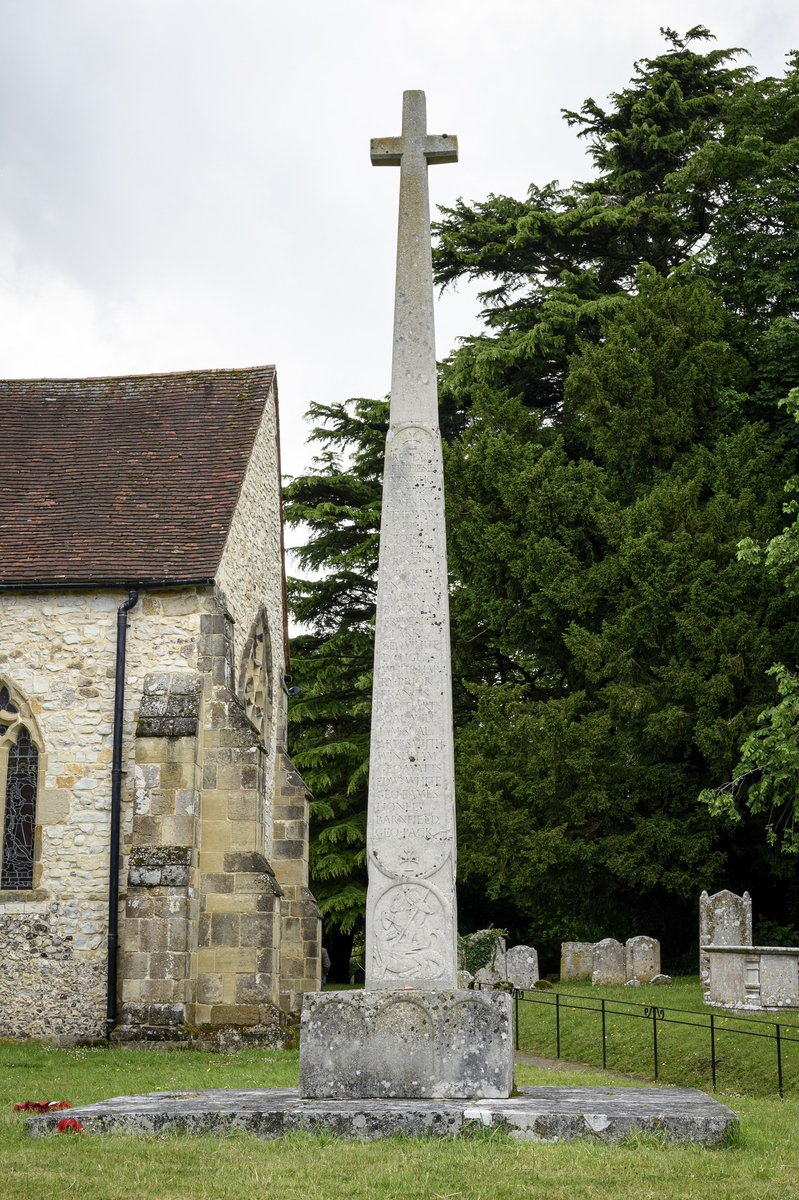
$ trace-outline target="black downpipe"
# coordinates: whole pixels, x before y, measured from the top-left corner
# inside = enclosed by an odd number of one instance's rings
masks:
[[[120,605],[117,615],[117,631],[111,793],[110,865],[108,935],[107,996],[106,1037],[110,1038],[117,1021],[117,979],[120,831],[123,732],[124,712],[127,614],[138,602],[138,590],[130,586],[128,600]]]

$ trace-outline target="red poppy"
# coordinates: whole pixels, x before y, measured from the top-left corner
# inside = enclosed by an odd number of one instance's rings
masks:
[[[78,1134],[83,1134],[84,1128],[82,1123],[73,1118],[63,1118],[57,1123],[56,1130],[57,1133],[74,1132]]]
[[[13,1111],[25,1111],[41,1113],[69,1109],[73,1106],[68,1100],[46,1102],[29,1100],[24,1102],[18,1103],[13,1106]]]

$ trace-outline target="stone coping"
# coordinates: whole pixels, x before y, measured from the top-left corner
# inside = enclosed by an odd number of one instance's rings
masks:
[[[58,1121],[66,1115],[79,1121],[87,1134],[122,1132],[148,1136],[165,1133],[224,1134],[239,1130],[266,1139],[297,1131],[332,1133],[342,1138],[379,1139],[400,1135],[410,1137],[457,1137],[482,1127],[505,1127],[517,1141],[557,1141],[585,1137],[604,1142],[618,1142],[637,1132],[659,1133],[669,1141],[686,1141],[709,1146],[723,1146],[739,1124],[733,1111],[696,1088],[524,1087],[511,1099],[453,1100],[398,1099],[302,1100],[297,1089],[212,1089],[193,1092],[163,1092],[114,1098],[63,1113],[46,1114],[26,1119],[27,1135],[37,1138],[54,1133]]]
[[[744,945],[717,945],[709,944],[701,947],[703,952],[745,953],[750,955],[761,954],[768,954],[786,956],[799,956],[799,947],[748,946]]]

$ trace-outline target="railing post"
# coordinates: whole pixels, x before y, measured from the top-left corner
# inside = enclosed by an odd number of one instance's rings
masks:
[[[778,1085],[780,1098],[784,1097],[782,1064],[781,1049],[781,1031],[780,1024],[776,1023],[776,1030],[777,1061],[778,1069]]]
[[[515,1022],[515,1049],[518,1051],[520,1047],[519,1036],[519,993],[518,989],[514,989]]]
[[[602,1064],[603,1070],[606,1069],[606,1014],[605,999],[602,997],[601,1004],[602,1034]]]
[[[658,1005],[628,1003],[629,1007],[637,1009],[643,1008],[643,1013],[620,1012],[616,1015],[652,1019],[652,1041],[654,1072],[654,1080],[660,1082],[659,1042],[658,1021],[669,1022],[700,1029],[704,1026],[696,1021],[697,1013],[693,1010],[667,1009]],[[562,995],[567,1004],[561,1005],[561,993],[555,991],[556,1057],[560,1061],[562,1052],[561,1007],[574,1007],[585,1013],[592,1011],[581,1004],[572,1005],[569,1001],[584,998],[566,993]],[[711,1083],[714,1093],[718,1086],[718,1066],[715,1012],[709,1015]],[[784,1100],[784,1077],[782,1043],[784,1039],[781,1022],[774,1022],[777,1057],[778,1089],[780,1098]],[[607,1004],[605,998],[599,998],[602,1035],[602,1070],[608,1070],[607,1045]],[[525,999],[524,991],[514,990],[515,1004],[515,1047],[520,1049],[519,1002]],[[789,1023],[787,1030],[787,1041],[799,1043],[799,1027]],[[676,1020],[666,1017],[666,1011],[688,1017],[694,1017],[693,1021]],[[765,1026],[757,1022],[760,1030],[755,1036],[770,1038]],[[722,1027],[727,1035],[749,1032]],[[757,1018],[741,1018],[751,1024]],[[540,998],[549,1005],[549,996]]]

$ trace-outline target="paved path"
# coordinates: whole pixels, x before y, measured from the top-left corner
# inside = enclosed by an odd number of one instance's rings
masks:
[[[618,1071],[610,1069],[604,1070],[602,1068],[582,1063],[572,1062],[560,1059],[553,1059],[526,1052],[516,1051],[514,1057],[515,1063],[553,1071],[577,1071],[598,1074],[611,1074],[615,1077],[646,1082],[650,1081],[647,1076]]]

